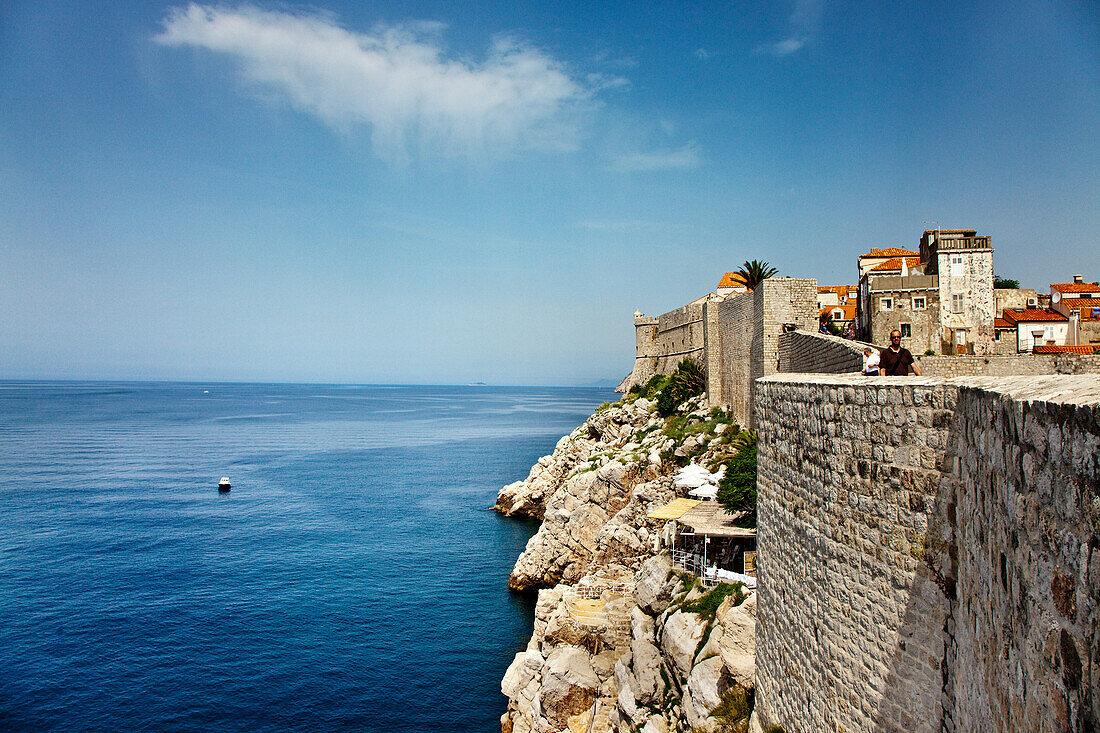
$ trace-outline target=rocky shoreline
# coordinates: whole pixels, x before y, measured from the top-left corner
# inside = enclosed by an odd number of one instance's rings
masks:
[[[503,733],[642,731],[649,733],[748,730],[755,670],[755,594],[734,586],[702,587],[693,576],[676,569],[667,554],[658,551],[666,522],[649,518],[647,513],[677,497],[672,475],[686,461],[712,467],[728,454],[730,439],[738,431],[719,410],[706,411],[704,394],[687,401],[668,419],[657,414],[655,402],[641,398],[603,406],[534,465],[526,479],[501,488],[494,509],[506,516],[540,519],[542,524],[517,561],[508,581],[511,589],[538,592],[533,634],[525,650],[516,655],[501,684],[509,703],[501,721]]]

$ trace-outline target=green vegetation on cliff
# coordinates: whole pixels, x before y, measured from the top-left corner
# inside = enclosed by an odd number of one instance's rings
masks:
[[[736,453],[722,464],[726,467],[726,473],[719,483],[718,500],[726,510],[732,513],[748,512],[737,524],[747,527],[756,527],[757,487],[757,434],[750,430],[741,432],[731,445],[735,447]]]
[[[642,397],[656,401],[656,411],[662,417],[668,417],[674,414],[684,402],[704,392],[706,388],[705,372],[698,363],[690,359],[683,359],[671,375],[655,375],[644,385],[634,385],[628,393],[627,398],[632,400]]]

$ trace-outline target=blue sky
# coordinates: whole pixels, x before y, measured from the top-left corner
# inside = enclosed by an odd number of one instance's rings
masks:
[[[996,271],[1039,289],[1077,273],[1100,280],[1100,11],[1094,2],[844,3],[825,0],[712,4],[472,2],[187,4],[41,1],[0,6],[0,378],[95,378],[433,383],[572,384],[623,376],[633,363],[633,310],[657,314],[712,290],[722,273],[753,257],[825,284],[854,283],[857,254],[881,245],[914,247],[926,226],[971,227],[993,237]]]

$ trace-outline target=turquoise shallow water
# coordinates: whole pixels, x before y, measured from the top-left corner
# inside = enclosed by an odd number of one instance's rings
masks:
[[[611,394],[593,389],[154,384],[4,383],[0,388],[0,730],[243,730],[496,731],[505,705],[498,684],[508,663],[530,634],[531,599],[507,593],[506,574],[534,528],[487,512],[500,485],[525,477],[532,463]],[[215,485],[223,474],[233,479],[233,491],[220,496]]]

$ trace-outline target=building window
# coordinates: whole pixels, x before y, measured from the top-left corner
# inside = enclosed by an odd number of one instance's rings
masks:
[[[1027,307],[1029,308],[1033,308],[1037,307],[1037,299],[1035,298],[1028,298],[1027,301]]]
[[[887,311],[893,309],[893,298],[883,297],[880,301],[880,309],[883,311]]]
[[[912,306],[913,310],[922,310],[926,309],[926,297],[914,297],[912,301]]]
[[[950,255],[950,266],[951,276],[960,276],[964,275],[963,255]]]
[[[964,294],[952,294],[952,312],[957,313],[962,313],[964,304]]]
[[[911,337],[911,324],[907,323],[901,323],[900,326],[900,333],[903,338],[907,338]]]

